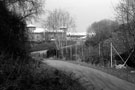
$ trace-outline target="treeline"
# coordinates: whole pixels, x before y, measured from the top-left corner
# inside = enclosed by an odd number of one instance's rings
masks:
[[[124,62],[125,61],[127,60],[127,62],[126,64],[133,67],[134,65],[135,67],[135,60],[134,62],[135,56],[135,50],[134,52],[135,44],[135,29],[134,24],[135,20],[134,18],[135,14],[132,12],[135,12],[134,5],[135,7],[135,1],[133,0],[121,0],[119,4],[116,8],[117,8],[117,20],[114,21],[110,20],[102,20],[98,22],[94,22],[88,29],[88,33],[89,33],[93,32],[97,34],[96,35],[92,37],[88,36],[86,41],[85,44],[88,47],[92,47],[91,53],[95,53],[95,55],[90,54],[90,56],[86,58],[89,58],[94,57],[92,58],[98,57],[98,59],[101,63],[98,64],[104,63],[102,64],[104,65],[110,65],[111,55],[111,48],[113,47],[112,53],[113,63],[119,64],[118,63],[124,64]],[[88,61],[91,61],[93,59],[88,59]],[[122,60],[122,59],[124,60],[123,62]],[[112,42],[112,46],[111,44]],[[118,54],[119,52],[119,56]],[[96,59],[97,61],[97,58]]]
[[[85,42],[86,43],[81,43],[81,45],[73,45],[73,46],[62,49],[61,50],[61,56],[62,54],[64,58],[68,60],[78,60],[94,64],[104,66],[110,67],[111,65],[111,57],[113,65],[118,64],[124,64],[124,60],[125,62],[127,60],[126,64],[132,67],[134,67],[135,63],[134,58],[135,60],[135,54],[134,49],[135,45],[134,38],[135,38],[132,34],[134,33],[129,33],[130,31],[128,27],[128,25],[132,23],[132,22],[123,24],[115,20],[116,21],[106,19],[104,20],[100,20],[102,21],[95,22],[91,25],[89,27],[87,31],[87,38]],[[92,33],[93,32],[96,34],[92,36],[88,33]],[[134,29],[131,30],[134,31]],[[112,56],[111,55],[112,52]],[[112,51],[111,50],[112,48]]]
[[[118,21],[109,20],[105,19],[106,20],[100,20],[102,21],[95,22],[90,26],[89,27],[87,31],[87,38],[85,42],[80,44],[80,45],[75,44],[69,47],[64,48],[57,51],[58,52],[53,54],[58,54],[60,55],[55,55],[59,58],[63,58],[67,60],[78,60],[93,64],[106,66],[110,67],[111,63],[111,47],[112,49],[111,42],[113,46],[117,51],[117,53],[113,48],[112,52],[112,56],[113,62],[112,62],[113,64],[116,63],[118,64],[116,61],[118,54],[116,53],[123,54],[125,52],[130,51],[131,51],[130,49],[134,48],[133,44],[134,45],[133,39],[129,34],[127,37],[123,35],[125,35],[125,31],[122,29],[124,28],[123,25],[125,24],[119,24]],[[131,52],[129,52],[127,56],[125,57],[123,57],[123,58],[125,61],[130,53]],[[91,36],[92,35],[88,34],[93,32],[96,33],[95,35]],[[119,57],[119,61],[118,62],[123,63],[123,62]],[[128,44],[126,40],[130,41],[129,42]]]

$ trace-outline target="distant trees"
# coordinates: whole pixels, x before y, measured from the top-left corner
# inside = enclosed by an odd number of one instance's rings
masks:
[[[114,21],[108,20],[102,20],[98,22],[94,22],[91,26],[90,25],[87,31],[89,33],[90,32],[94,32],[97,34],[95,36],[88,38],[87,39],[86,44],[89,45],[95,46],[107,39],[112,37],[112,33],[117,27],[118,29],[118,23]]]
[[[88,29],[88,32],[95,32],[96,34],[95,36],[88,38],[85,44],[88,46],[92,46],[99,49],[99,52],[96,54],[101,54],[98,56],[102,56],[104,59],[102,60],[105,60],[105,58],[108,58],[107,61],[109,59],[108,57],[110,52],[109,43],[113,43],[113,44],[117,50],[120,54],[124,52],[128,52],[128,55],[132,52],[129,52],[133,47],[134,50],[135,46],[135,1],[133,0],[120,0],[120,2],[116,8],[117,16],[116,18],[117,22],[111,21],[111,22],[107,20],[103,20],[98,22],[93,23]],[[135,56],[133,55],[131,58],[132,58]]]
[[[135,0],[120,0],[119,4],[117,5],[116,10],[117,15],[116,18],[117,22],[115,21],[106,20],[102,20],[98,22],[93,23],[88,29],[88,33],[90,32],[94,32],[97,34],[94,36],[89,38],[89,36],[87,39],[85,43],[88,46],[92,46],[93,48],[98,48],[98,53],[97,53],[100,57],[101,60],[99,61],[106,62],[103,60],[108,60],[110,55],[110,43],[114,43],[113,44],[117,50],[122,56],[124,52],[128,52],[127,55],[127,56],[131,54],[132,54],[131,49],[134,49],[135,47]],[[129,58],[134,58],[135,56],[133,55]],[[97,49],[93,49],[95,50]],[[132,53],[134,54],[134,52]],[[115,53],[114,55],[116,55]]]
[[[95,22],[88,27],[87,33],[89,33],[93,32],[97,35],[90,37],[88,37],[85,43],[85,44],[89,49],[90,47],[90,52],[89,50],[90,55],[87,60],[87,61],[91,61],[92,60],[97,61],[94,63],[98,63],[97,62],[103,65],[105,65],[110,61],[108,60],[110,56],[110,44],[107,43],[112,41],[112,38],[119,25],[116,21],[114,21],[105,19],[100,21],[99,22]]]

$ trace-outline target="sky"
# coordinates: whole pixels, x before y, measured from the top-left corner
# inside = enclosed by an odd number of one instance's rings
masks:
[[[114,8],[118,3],[119,0],[46,0],[45,7],[46,10],[50,10],[53,11],[55,9],[60,9],[65,10],[70,13],[71,16],[75,19],[76,25],[76,30],[74,31],[79,32],[86,32],[86,31],[88,27],[89,26],[94,22],[99,21],[103,19],[114,19],[115,17],[115,13]]]

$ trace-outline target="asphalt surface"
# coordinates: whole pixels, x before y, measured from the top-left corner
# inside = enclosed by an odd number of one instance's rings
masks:
[[[47,64],[60,70],[65,71],[68,73],[73,73],[75,74],[75,78],[79,78],[78,77],[80,78],[80,83],[89,90],[135,90],[135,85],[131,83],[124,80],[123,80],[111,75],[98,70],[91,68],[79,65],[70,63],[65,61],[51,60],[44,60],[43,62],[47,63]]]

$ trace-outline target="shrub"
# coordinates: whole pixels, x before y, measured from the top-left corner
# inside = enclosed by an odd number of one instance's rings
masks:
[[[4,53],[9,56],[13,56],[14,58],[19,57],[25,57],[27,53],[26,42],[27,44],[27,36],[26,29],[27,31],[25,21],[22,21],[21,19],[22,17],[14,13],[9,11],[6,7],[5,3],[2,2],[4,1],[0,1],[0,49],[1,53]]]

